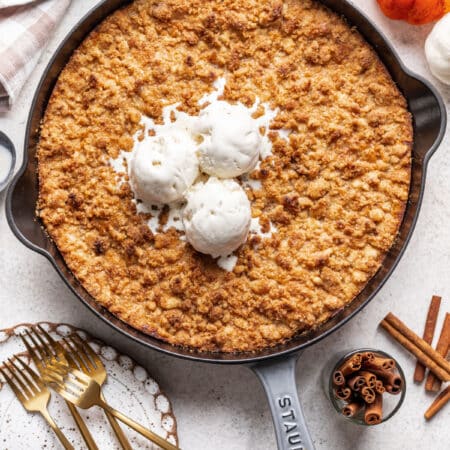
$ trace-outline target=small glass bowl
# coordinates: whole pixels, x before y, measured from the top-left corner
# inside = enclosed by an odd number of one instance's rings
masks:
[[[2,179],[0,179],[0,193],[7,187],[12,177],[14,171],[16,159],[16,155],[15,148],[12,142],[7,135],[0,131],[0,147],[10,153],[10,166],[5,177]]]
[[[393,395],[386,392],[383,395],[383,415],[380,423],[385,422],[395,415],[401,406],[404,400],[406,391],[406,382],[404,373],[397,360],[390,355],[382,351],[370,348],[362,348],[349,351],[341,352],[335,355],[326,365],[322,373],[322,378],[324,391],[337,413],[345,420],[361,425],[368,426],[375,426],[366,423],[363,418],[363,409],[353,417],[347,417],[342,414],[342,409],[348,403],[334,396],[333,381],[333,373],[348,359],[352,357],[355,353],[372,352],[385,358],[394,359],[396,366],[396,371],[401,378],[403,383],[403,389],[399,394]]]

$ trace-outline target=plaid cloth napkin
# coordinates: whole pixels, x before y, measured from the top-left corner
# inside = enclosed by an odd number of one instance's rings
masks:
[[[0,0],[0,113],[8,110],[14,102],[25,82],[35,66],[53,30],[63,16],[71,0]]]

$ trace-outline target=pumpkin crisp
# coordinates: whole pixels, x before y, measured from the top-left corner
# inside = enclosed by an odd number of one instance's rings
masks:
[[[413,126],[406,102],[372,48],[343,19],[313,0],[138,0],[106,18],[75,51],[53,90],[42,125],[38,154],[40,192],[38,212],[49,235],[53,238],[71,271],[98,302],[128,324],[163,341],[204,351],[251,351],[271,346],[318,326],[351,302],[378,270],[397,233],[408,197]],[[121,150],[131,150],[142,114],[162,123],[162,107],[179,102],[179,109],[193,115],[199,113],[198,99],[214,90],[213,83],[219,76],[227,78],[223,99],[251,106],[257,97],[280,111],[271,124],[271,130],[288,129],[291,133],[287,141],[274,132],[269,134],[274,152],[250,176],[262,182],[259,191],[246,188],[254,215],[267,230],[272,222],[278,230],[268,239],[252,236],[237,252],[238,261],[233,273],[220,269],[212,258],[195,252],[174,228],[154,235],[148,227],[145,215],[137,213],[129,183],[120,183],[108,160],[118,157]]]

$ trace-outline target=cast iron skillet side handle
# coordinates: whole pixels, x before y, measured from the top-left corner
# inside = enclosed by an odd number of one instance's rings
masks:
[[[253,364],[250,367],[258,377],[264,387],[268,400],[272,415],[277,440],[278,450],[314,450],[314,445],[308,430],[298,395],[295,378],[296,363],[300,355],[298,352],[294,354]]]

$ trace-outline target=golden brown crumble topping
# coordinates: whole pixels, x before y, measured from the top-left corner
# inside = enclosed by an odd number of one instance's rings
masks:
[[[207,350],[246,351],[271,346],[318,325],[349,303],[377,271],[398,230],[408,196],[412,137],[411,119],[405,101],[371,47],[339,17],[313,0],[138,0],[105,19],[76,50],[54,89],[45,115],[38,154],[40,187],[39,214],[73,273],[96,300],[132,326],[171,343]],[[225,100],[252,105],[256,97],[281,110],[270,128],[291,130],[288,143],[272,131],[273,154],[251,175],[262,182],[262,190],[248,192],[254,215],[268,231],[271,221],[279,231],[266,240],[255,235],[238,252],[238,262],[232,274],[221,270],[210,257],[196,253],[173,229],[153,235],[133,204],[131,191],[127,183],[120,186],[108,159],[117,157],[121,149],[130,150],[142,114],[161,122],[162,107],[179,101],[181,110],[197,115],[199,98],[213,90],[213,81],[221,76],[226,76]]]

